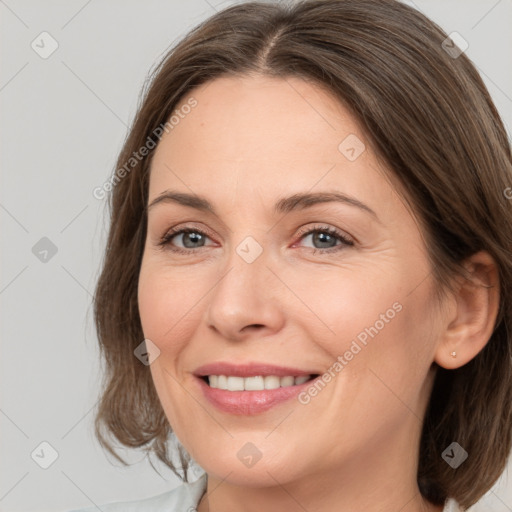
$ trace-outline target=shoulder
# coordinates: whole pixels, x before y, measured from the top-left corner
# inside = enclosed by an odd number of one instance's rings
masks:
[[[451,498],[450,498],[446,500],[446,501],[442,512],[462,512],[463,510],[455,500]]]
[[[199,479],[191,483],[183,483],[171,491],[155,496],[141,500],[125,502],[118,502],[101,505],[100,509],[104,512],[189,512],[197,506],[206,489],[206,481],[207,477],[204,473]],[[97,512],[98,506],[92,506],[84,509],[69,511],[72,512]]]

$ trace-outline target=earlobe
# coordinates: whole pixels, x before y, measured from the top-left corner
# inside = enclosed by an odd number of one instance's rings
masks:
[[[470,274],[470,280],[461,278],[457,280],[458,285],[457,290],[452,296],[454,308],[438,343],[435,354],[435,362],[440,366],[446,369],[453,369],[461,367],[470,361],[485,347],[493,332],[499,308],[499,298],[500,294],[498,272],[494,259],[485,251],[480,251],[465,261],[464,265]]]

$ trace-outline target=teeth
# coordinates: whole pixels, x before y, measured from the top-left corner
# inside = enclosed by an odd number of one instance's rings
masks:
[[[227,379],[227,389],[233,391],[243,391],[244,389],[244,378],[232,376],[228,376]]]
[[[295,378],[292,376],[288,376],[280,378],[280,385],[281,387],[292,386],[295,384]],[[306,377],[306,381],[308,378],[310,377]]]
[[[264,383],[264,377],[260,376],[257,376],[253,377],[249,377],[244,379],[240,379],[244,381],[243,386],[244,386],[244,390],[261,390],[265,388]]]
[[[298,377],[290,376],[281,377],[277,376],[254,376],[245,378],[241,377],[220,375],[210,375],[208,379],[210,387],[231,391],[241,391],[245,390],[250,391],[271,390],[281,387],[285,387],[302,384],[309,380],[312,376],[302,376]]]
[[[307,376],[300,376],[295,378],[295,385],[299,385],[305,383],[311,377]]]

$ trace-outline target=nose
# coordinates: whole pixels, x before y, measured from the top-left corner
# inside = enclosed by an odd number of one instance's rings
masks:
[[[282,284],[268,267],[265,251],[254,261],[248,264],[233,248],[233,253],[230,258],[225,271],[209,295],[210,300],[206,314],[207,327],[229,341],[240,341],[254,335],[265,336],[279,331],[284,324],[284,316],[283,305],[279,298]]]

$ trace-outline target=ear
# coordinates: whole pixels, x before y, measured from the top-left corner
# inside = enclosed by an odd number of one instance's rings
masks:
[[[471,276],[469,281],[462,278],[457,278],[457,290],[452,296],[454,306],[435,351],[435,362],[442,367],[448,369],[453,369],[463,366],[476,356],[485,346],[492,335],[499,308],[499,299],[500,295],[498,271],[494,260],[486,251],[480,251],[466,260],[463,265],[469,272]]]

